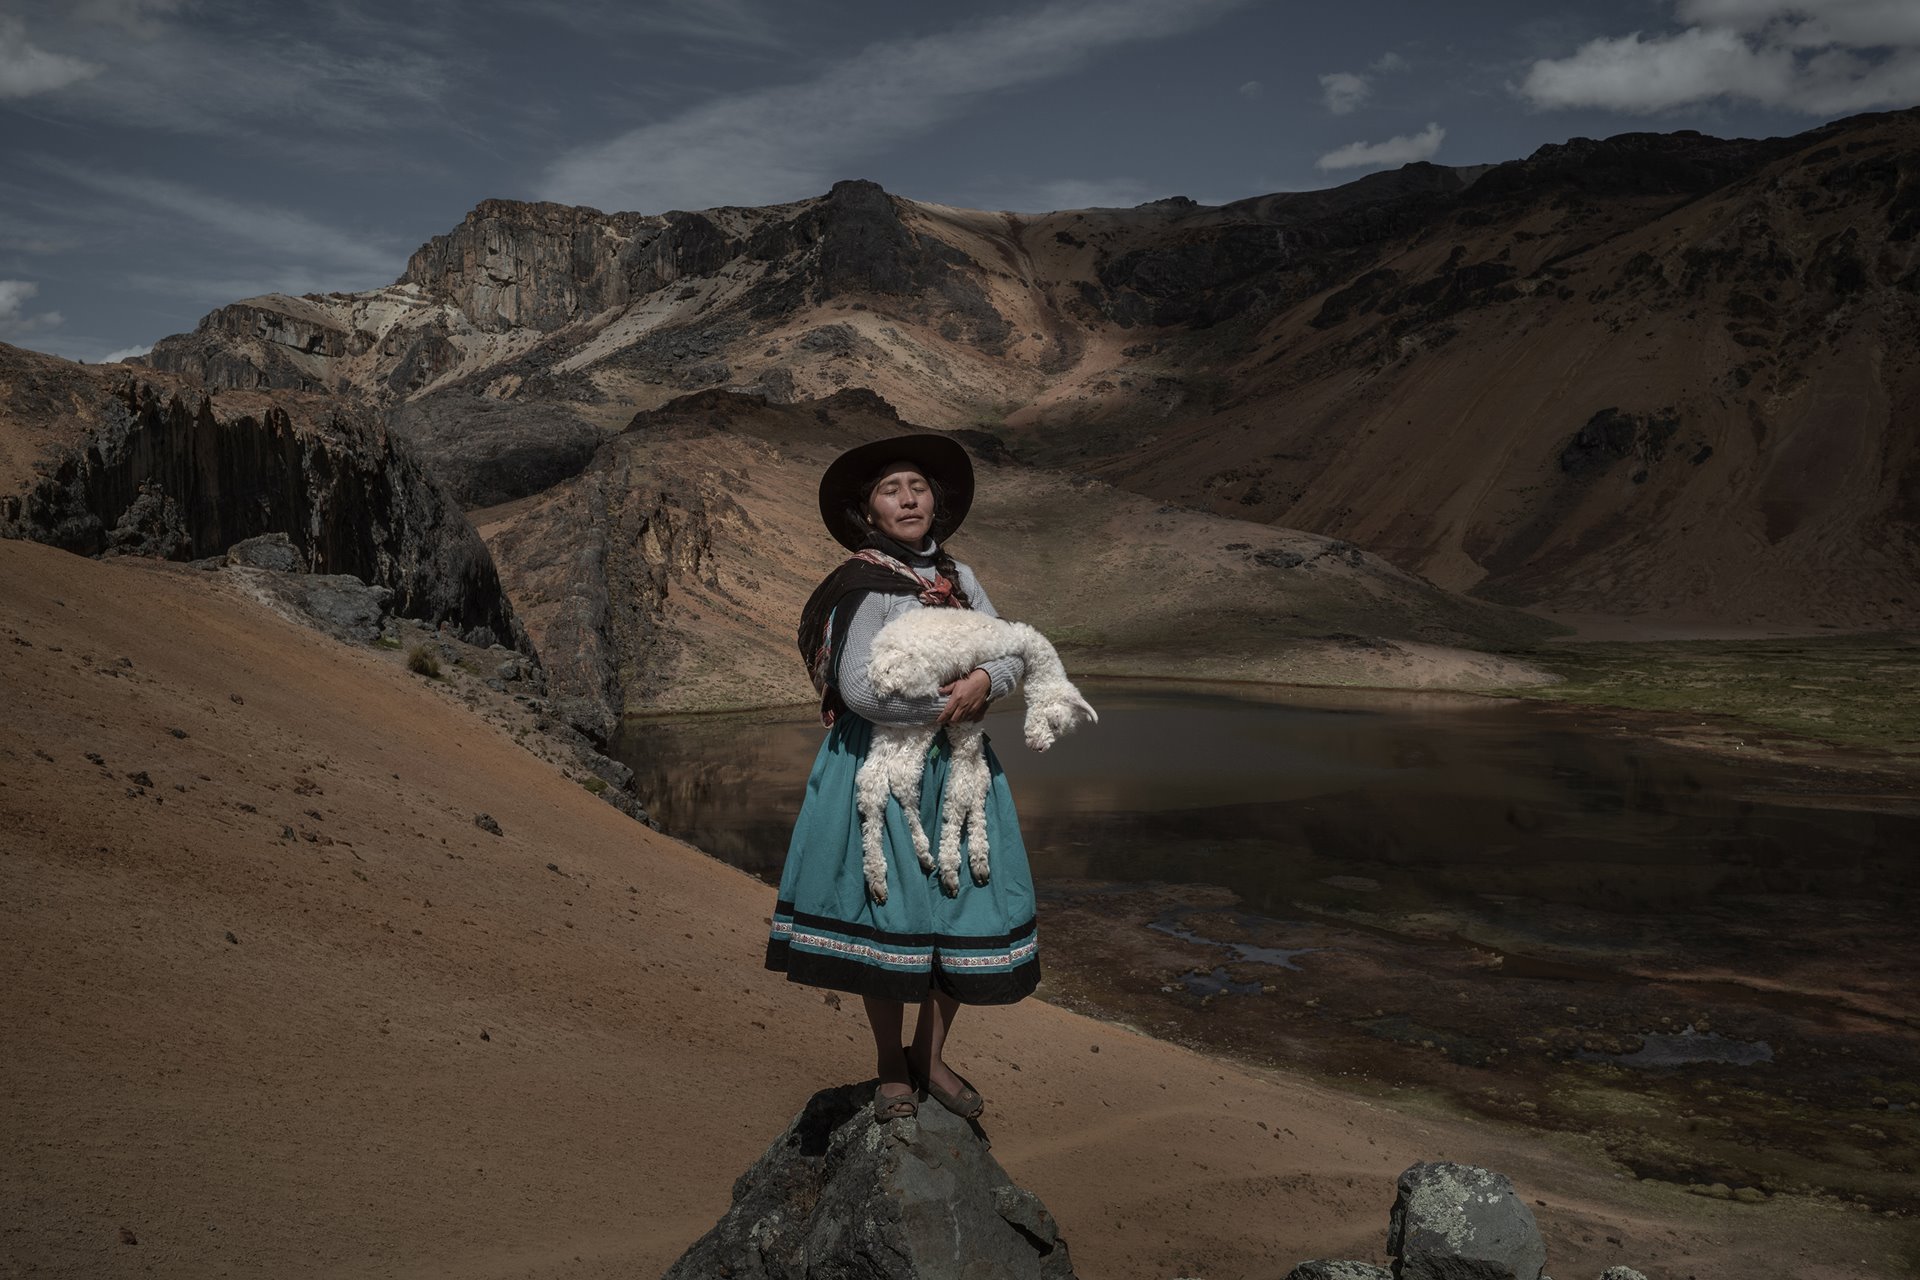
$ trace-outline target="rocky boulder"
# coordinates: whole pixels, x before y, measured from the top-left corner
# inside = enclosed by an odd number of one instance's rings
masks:
[[[344,640],[370,644],[379,637],[393,591],[388,588],[368,584],[350,575],[289,573],[243,567],[237,569],[248,592],[278,611]]]
[[[1392,1272],[1387,1268],[1368,1263],[1346,1260],[1313,1260],[1298,1264],[1286,1275],[1285,1280],[1394,1280]]]
[[[827,1089],[813,1096],[784,1132],[735,1184],[732,1209],[667,1272],[665,1280],[706,1280],[721,1275],[743,1280],[820,1280],[857,1276],[867,1280],[1061,1280],[1074,1276],[1065,1240],[1039,1199],[1014,1185],[991,1155],[980,1130],[934,1104],[923,1104],[917,1118],[876,1124],[871,1115],[872,1082]]]
[[[273,533],[243,540],[228,549],[225,560],[228,565],[270,570],[287,573],[302,572],[306,567],[285,533]]]
[[[1504,1175],[1477,1167],[1444,1162],[1416,1164],[1400,1175],[1387,1238],[1387,1251],[1396,1257],[1396,1280],[1540,1280],[1547,1252],[1533,1215]]]

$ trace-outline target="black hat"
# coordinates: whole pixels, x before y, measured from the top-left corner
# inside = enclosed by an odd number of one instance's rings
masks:
[[[939,499],[934,515],[932,535],[941,542],[958,530],[970,507],[975,484],[971,459],[959,442],[940,434],[920,433],[869,442],[844,452],[827,468],[819,485],[819,502],[822,518],[833,538],[849,549],[857,549],[870,531],[864,523],[854,521],[848,513],[862,509],[868,496],[866,486],[884,465],[901,461],[912,463],[939,488]]]

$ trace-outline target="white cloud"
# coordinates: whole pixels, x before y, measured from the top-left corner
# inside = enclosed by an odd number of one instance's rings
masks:
[[[152,343],[115,350],[100,357],[95,363],[114,363],[124,359],[135,357],[144,356],[150,353],[152,349]]]
[[[1263,95],[1264,89],[1262,82],[1258,80],[1250,80],[1241,84],[1236,91],[1239,95],[1250,100],[1259,98]]]
[[[954,28],[935,35],[877,43],[823,69],[810,80],[723,97],[564,155],[550,167],[540,187],[545,198],[606,208],[656,212],[671,208],[766,204],[813,195],[875,152],[965,113],[982,94],[1049,79],[1082,66],[1108,48],[1174,34],[1213,19],[1244,0],[1190,0],[1176,6],[1157,0],[1056,0],[1039,8]]]
[[[1435,122],[1430,124],[1418,134],[1396,136],[1380,143],[1353,143],[1321,156],[1316,162],[1316,167],[1325,170],[1367,167],[1374,168],[1398,166],[1413,162],[1429,160],[1435,155],[1447,132]]]
[[[240,202],[210,194],[173,181],[120,172],[100,172],[48,157],[30,157],[30,163],[47,172],[141,210],[171,215],[214,237],[232,252],[250,249],[271,257],[276,273],[305,276],[308,271],[330,272],[338,280],[330,288],[363,287],[396,279],[405,265],[406,250],[401,246],[325,224],[296,211],[275,206]]]
[[[1371,85],[1367,77],[1347,72],[1337,72],[1319,76],[1323,104],[1330,113],[1336,115],[1348,114],[1364,104],[1371,95]]]
[[[713,45],[773,48],[782,44],[776,10],[762,0],[655,0],[638,6],[629,0],[498,0],[498,5],[507,12],[537,23],[562,25],[600,39],[630,35],[649,37],[671,36]]]
[[[102,68],[97,64],[42,49],[29,42],[24,23],[17,18],[0,17],[0,99],[17,99],[58,90],[98,74]]]
[[[261,134],[273,123],[294,121],[300,129],[279,141],[283,148],[327,129],[348,129],[364,135],[391,131],[396,120],[420,115],[443,101],[456,68],[436,48],[444,38],[438,26],[347,0],[326,6],[325,21],[292,22],[266,11],[199,15],[187,0],[85,0],[36,5],[35,34],[54,33],[64,54],[50,54],[28,43],[20,20],[0,17],[0,98],[65,89],[55,101],[61,113],[137,126],[225,136]]]
[[[1565,58],[1536,60],[1515,91],[1533,105],[1546,108],[1595,107],[1631,113],[1649,113],[1722,98],[1823,116],[1920,103],[1920,5],[1911,0],[1829,0],[1819,5],[1797,0],[1677,0],[1674,14],[1685,26],[1679,32],[1648,35],[1640,31],[1590,41]]]
[[[0,323],[17,318],[26,302],[38,294],[38,286],[35,282],[16,280],[0,280]]]
[[[64,318],[58,310],[29,315],[26,311],[26,304],[39,293],[39,287],[36,282],[20,280],[0,280],[0,337],[11,338],[58,327],[64,323]]]
[[[1067,210],[1103,208],[1127,208],[1167,195],[1140,179],[1128,176],[1098,179],[1060,178],[1033,180],[990,178],[969,183],[968,206],[1022,213],[1039,213]]]
[[[1368,68],[1374,75],[1364,75],[1342,71],[1319,76],[1323,105],[1328,112],[1335,115],[1349,114],[1370,100],[1373,93],[1373,80],[1375,75],[1403,72],[1411,65],[1397,53],[1388,51],[1372,62]]]

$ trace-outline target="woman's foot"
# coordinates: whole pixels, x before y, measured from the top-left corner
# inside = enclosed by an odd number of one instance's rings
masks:
[[[873,1102],[873,1115],[876,1123],[917,1115],[918,1093],[904,1048],[895,1053],[881,1055],[878,1064],[879,1081],[876,1086]]]
[[[985,1105],[984,1097],[962,1077],[953,1071],[942,1061],[935,1060],[925,1072],[909,1058],[909,1064],[915,1084],[931,1098],[952,1113],[966,1119],[976,1118],[983,1112]]]
[[[872,1114],[875,1123],[885,1123],[891,1120],[917,1116],[918,1103],[917,1094],[910,1086],[882,1082],[876,1088],[872,1104]]]

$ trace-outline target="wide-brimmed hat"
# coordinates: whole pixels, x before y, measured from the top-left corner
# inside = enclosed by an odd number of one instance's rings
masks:
[[[849,549],[858,549],[870,530],[849,515],[863,506],[868,495],[864,487],[884,465],[896,462],[910,462],[938,487],[941,495],[934,514],[932,536],[944,542],[959,528],[971,505],[974,488],[973,463],[964,448],[952,438],[927,432],[873,441],[845,451],[829,465],[819,484],[819,504],[823,522],[836,540]]]

